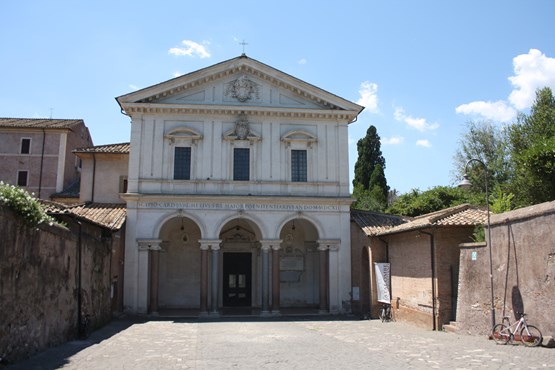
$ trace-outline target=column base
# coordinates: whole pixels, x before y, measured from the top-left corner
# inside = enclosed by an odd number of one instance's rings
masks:
[[[213,312],[209,312],[208,316],[211,317],[219,317],[221,316],[220,312],[216,311],[211,311]]]
[[[271,316],[271,312],[267,310],[263,310],[262,312],[261,310],[260,316],[265,317],[267,317]]]
[[[328,315],[330,312],[328,310],[324,310],[320,309],[318,312],[318,314],[323,315]]]
[[[271,313],[272,316],[281,316],[281,314],[279,310],[272,310]]]
[[[209,316],[209,312],[207,311],[202,311],[199,313],[199,317],[204,318]]]

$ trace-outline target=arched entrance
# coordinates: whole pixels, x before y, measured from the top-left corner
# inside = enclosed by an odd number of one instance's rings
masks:
[[[242,218],[238,218],[227,222],[222,228],[219,237],[221,240],[221,255],[222,253],[220,272],[221,270],[221,303],[223,308],[232,307],[250,307],[259,305],[259,291],[255,288],[259,286],[260,278],[258,274],[259,268],[260,246],[260,231],[255,223],[247,219]]]
[[[166,222],[160,230],[161,250],[152,253],[159,253],[158,262],[158,306],[160,310],[183,309],[198,309],[200,305],[200,293],[201,253],[199,241],[201,234],[200,228],[194,221],[186,217],[174,217]]]
[[[280,302],[280,308],[322,308],[327,309],[327,302],[320,302],[320,296],[321,280],[326,279],[327,265],[327,250],[320,250],[318,243],[318,232],[312,223],[308,220],[297,218],[286,223],[281,230],[280,237],[282,241],[279,256]],[[320,273],[323,265],[324,275]]]

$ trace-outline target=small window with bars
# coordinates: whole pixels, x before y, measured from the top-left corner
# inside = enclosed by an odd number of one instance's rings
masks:
[[[191,147],[176,147],[174,154],[174,179],[179,180],[190,180],[191,164]]]
[[[234,148],[233,169],[233,180],[238,181],[250,181],[250,148]]]
[[[307,150],[291,150],[291,182],[307,182]]]

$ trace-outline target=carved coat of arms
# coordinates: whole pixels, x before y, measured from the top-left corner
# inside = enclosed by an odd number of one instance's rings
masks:
[[[239,77],[239,78],[228,83],[226,88],[225,95],[230,96],[235,99],[241,102],[245,102],[253,98],[259,99],[258,92],[258,88],[257,84],[250,80],[244,75]]]
[[[235,134],[238,140],[246,140],[250,132],[249,123],[248,119],[244,113],[241,113],[235,123]]]

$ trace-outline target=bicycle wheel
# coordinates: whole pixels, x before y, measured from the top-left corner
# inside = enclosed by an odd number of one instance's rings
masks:
[[[507,325],[503,324],[497,324],[493,329],[491,335],[494,341],[498,344],[504,344],[508,343],[511,337],[510,333],[509,328]]]
[[[386,310],[384,306],[383,305],[380,309],[379,313],[379,317],[382,322],[384,322],[386,318],[386,314],[385,310]]]
[[[542,341],[542,335],[539,329],[532,325],[528,325],[523,327],[520,333],[520,338],[523,344],[527,346],[532,347],[539,346]]]

